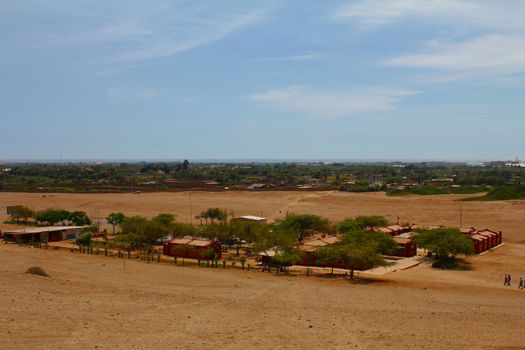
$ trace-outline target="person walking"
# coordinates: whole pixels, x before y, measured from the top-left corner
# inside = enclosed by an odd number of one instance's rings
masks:
[[[511,286],[511,276],[512,275],[508,274],[508,286]]]
[[[521,290],[523,290],[525,286],[524,284],[525,284],[524,278],[522,277],[520,277],[519,282],[518,288]]]
[[[508,274],[505,274],[504,277],[504,286],[507,286],[508,284]]]

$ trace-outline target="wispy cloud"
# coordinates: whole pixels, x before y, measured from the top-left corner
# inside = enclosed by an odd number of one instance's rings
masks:
[[[399,66],[419,68],[429,68],[458,71],[473,70],[483,70],[487,72],[494,71],[500,73],[516,73],[525,71],[525,36],[513,36],[489,35],[459,43],[455,42],[433,42],[429,44],[424,52],[402,55],[386,61],[386,64],[392,66]]]
[[[219,18],[210,18],[199,20],[187,20],[187,25],[182,27],[175,25],[168,25],[164,27],[159,27],[151,28],[145,35],[135,38],[129,42],[129,48],[116,53],[107,59],[110,62],[132,62],[145,60],[162,57],[172,56],[222,39],[236,31],[259,20],[264,14],[264,10],[255,10],[247,13],[237,14],[232,14]]]
[[[213,2],[188,3],[183,6],[175,3],[152,1],[146,10],[127,9],[108,15],[105,8],[86,8],[77,12],[66,11],[53,14],[57,26],[42,26],[26,36],[24,45],[26,48],[43,50],[48,49],[55,50],[59,47],[85,51],[92,56],[84,59],[99,63],[123,63],[130,64],[157,58],[173,56],[189,50],[221,40],[241,29],[264,19],[269,9],[263,1],[259,6],[233,5],[224,5]]]
[[[390,110],[394,109],[399,101],[405,97],[417,93],[403,89],[387,88],[374,88],[364,89],[357,91],[318,91],[305,86],[290,86],[282,89],[272,89],[249,97],[253,101],[266,104],[281,109],[302,112],[313,116],[325,118],[332,118],[349,117]]]

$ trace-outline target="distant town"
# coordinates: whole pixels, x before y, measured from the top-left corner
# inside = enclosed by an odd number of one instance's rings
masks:
[[[58,163],[0,163],[0,191],[59,192],[99,193],[120,192],[136,192],[196,190],[215,191],[242,190],[254,191],[289,190],[307,191],[312,190],[334,190],[354,192],[368,192],[383,191],[390,195],[418,194],[423,195],[487,193],[482,200],[515,199],[525,198],[525,163],[517,159],[513,161],[499,161],[472,163],[440,162],[374,162],[368,163],[328,162],[253,162],[239,163],[191,162],[187,160],[178,162],[158,162],[108,163],[98,162]]]

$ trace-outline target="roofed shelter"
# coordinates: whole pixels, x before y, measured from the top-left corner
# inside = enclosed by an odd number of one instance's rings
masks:
[[[212,253],[218,258],[221,258],[222,247],[220,242],[215,240],[202,239],[189,236],[181,238],[174,238],[164,244],[164,248],[163,249],[164,255],[183,258],[204,259],[209,258]]]
[[[40,241],[38,242],[46,241],[50,242],[68,240],[73,240],[79,237],[83,230],[89,226],[48,226],[46,227],[30,227],[21,229],[4,231],[3,234],[3,240],[12,242],[27,241]]]

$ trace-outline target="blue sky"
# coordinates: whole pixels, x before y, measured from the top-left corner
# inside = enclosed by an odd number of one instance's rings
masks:
[[[276,1],[68,1],[62,0],[32,1],[4,0],[0,4],[0,159],[412,159],[475,160],[525,158],[525,5],[521,0],[496,1],[438,0]]]

